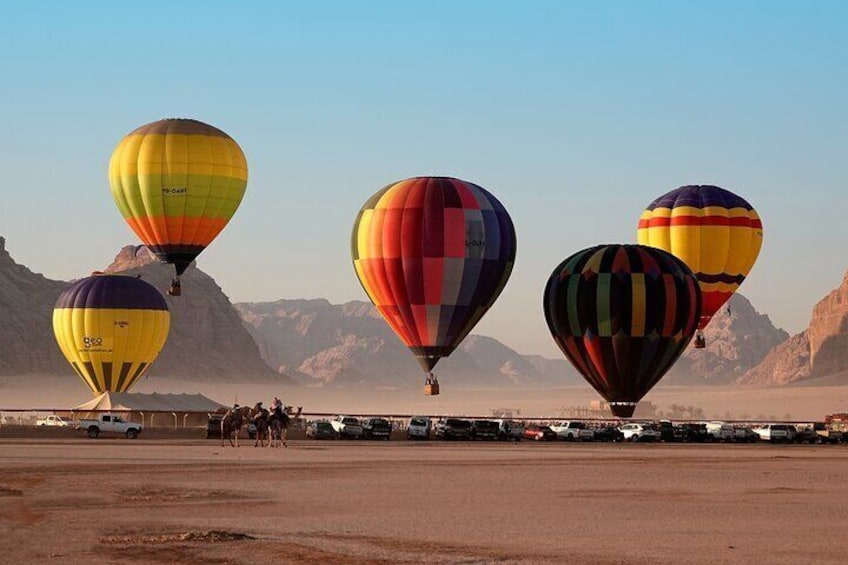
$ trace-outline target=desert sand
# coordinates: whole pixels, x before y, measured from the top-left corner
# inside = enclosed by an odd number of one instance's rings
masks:
[[[507,443],[292,441],[288,448],[220,447],[218,440],[104,439],[73,438],[0,439],[0,562],[13,563],[249,563],[273,560],[282,563],[585,563],[590,564],[845,563],[844,527],[848,514],[848,446],[759,445]]]

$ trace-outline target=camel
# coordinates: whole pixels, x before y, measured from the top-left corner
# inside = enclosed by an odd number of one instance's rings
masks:
[[[298,406],[296,414],[291,414],[292,407],[288,407],[278,412],[276,411],[271,414],[269,421],[269,446],[279,446],[281,441],[283,447],[287,446],[286,440],[288,427],[292,422],[298,420],[302,413],[302,406]]]
[[[245,425],[250,408],[248,406],[240,407],[237,406],[232,409],[227,410],[221,420],[221,431],[222,446],[223,448],[225,439],[229,440],[231,446],[239,447],[238,441],[241,428]]]
[[[261,403],[257,403],[255,407],[250,412],[249,418],[256,428],[255,440],[254,447],[264,447],[263,442],[267,439],[269,448],[271,445],[270,428],[269,424],[270,416],[270,412],[266,409],[262,407]]]

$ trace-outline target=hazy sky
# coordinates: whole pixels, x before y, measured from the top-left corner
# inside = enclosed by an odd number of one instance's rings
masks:
[[[583,2],[447,2],[24,2],[4,7],[0,37],[0,164],[3,174],[0,232],[15,260],[53,279],[74,279],[106,266],[122,245],[139,243],[114,206],[107,183],[107,163],[118,140],[138,126],[165,117],[193,117],[224,129],[244,148],[251,171],[245,201],[228,227],[199,258],[199,267],[214,277],[233,302],[322,297],[337,303],[366,297],[354,274],[349,253],[350,230],[358,209],[372,193],[394,180],[425,174],[455,176],[480,184],[497,196],[511,214],[518,234],[518,261],[503,295],[474,331],[496,337],[520,352],[559,355],[544,323],[540,296],[549,273],[567,255],[598,242],[634,242],[637,219],[650,200],[682,184],[714,183],[748,198],[764,219],[765,247],[741,291],[777,325],[793,333],[806,327],[814,303],[839,284],[846,267],[848,145],[848,1]]]

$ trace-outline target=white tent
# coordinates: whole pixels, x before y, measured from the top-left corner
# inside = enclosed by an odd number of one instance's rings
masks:
[[[155,412],[213,412],[225,406],[200,394],[121,393],[117,392],[106,392],[93,399],[74,408],[75,411],[110,411]]]

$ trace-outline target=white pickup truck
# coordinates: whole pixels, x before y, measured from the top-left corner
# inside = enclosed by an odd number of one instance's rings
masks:
[[[57,415],[49,415],[38,419],[35,425],[40,426],[67,427],[72,425],[71,422]]]
[[[143,429],[142,424],[124,421],[121,416],[106,413],[98,415],[97,419],[80,419],[75,429],[86,430],[88,438],[96,438],[101,434],[113,434],[124,435],[130,439],[136,439]]]
[[[353,417],[340,415],[330,421],[332,426],[337,435],[341,438],[350,438],[359,439],[363,433],[363,429],[358,419]]]

